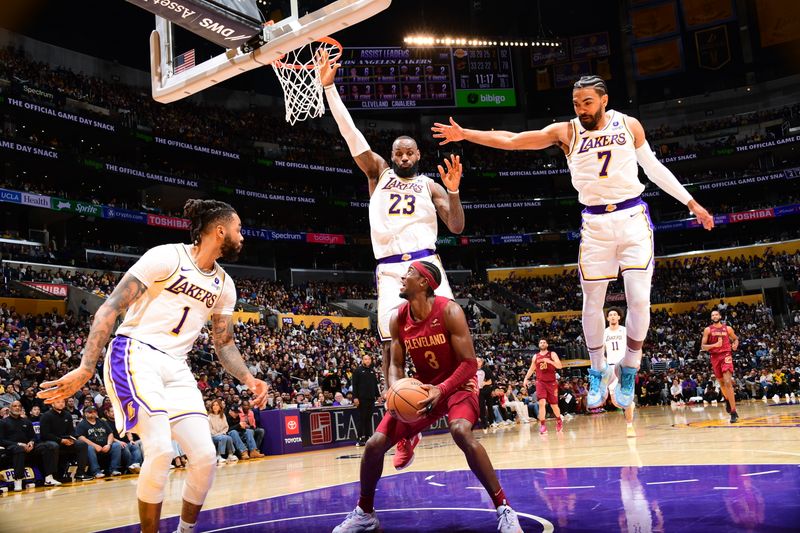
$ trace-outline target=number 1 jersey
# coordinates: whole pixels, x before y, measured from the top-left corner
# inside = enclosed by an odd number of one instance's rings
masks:
[[[168,244],[155,247],[146,252],[127,272],[143,283],[148,289],[127,311],[123,321],[115,333],[129,337],[175,357],[185,357],[212,314],[233,315],[236,299],[236,291],[233,281],[216,262],[211,272],[203,272],[195,264],[190,254],[190,246],[182,244]]]
[[[438,231],[437,213],[431,194],[432,179],[423,175],[406,178],[397,177],[392,168],[387,168],[380,176],[376,187],[370,199],[369,210],[371,237],[374,255],[376,259],[428,249],[435,250]]]

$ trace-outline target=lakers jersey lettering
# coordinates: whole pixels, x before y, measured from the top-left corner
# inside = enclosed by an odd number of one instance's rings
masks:
[[[567,156],[573,186],[578,192],[580,204],[589,206],[613,204],[639,196],[646,188],[638,179],[638,164],[635,152],[635,141],[626,124],[626,115],[612,110],[607,110],[607,124],[601,130],[584,130],[577,117],[570,122],[573,136],[571,148]]]
[[[186,276],[181,275],[170,285],[164,289],[174,294],[184,294],[204,304],[209,308],[213,307],[217,297],[218,296],[188,281]]]
[[[407,178],[397,177],[392,169],[386,169],[381,175],[370,199],[369,210],[371,234],[374,255],[376,259],[428,249],[435,249],[438,230],[437,213],[430,192],[431,179],[423,175]]]

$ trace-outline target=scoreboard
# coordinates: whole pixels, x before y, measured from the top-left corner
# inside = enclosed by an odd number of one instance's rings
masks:
[[[433,47],[345,48],[339,62],[343,65],[337,72],[335,82],[344,103],[349,109],[390,109],[431,108],[510,107],[517,106],[510,49],[506,47],[488,46],[463,48]]]

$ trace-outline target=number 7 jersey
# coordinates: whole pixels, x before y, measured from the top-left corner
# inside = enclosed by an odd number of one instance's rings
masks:
[[[638,163],[635,151],[635,140],[626,123],[626,115],[612,110],[607,110],[607,123],[604,128],[597,130],[585,130],[577,117],[571,120],[572,138],[570,149],[566,156],[571,175],[572,184],[578,192],[578,199],[581,204],[588,206],[615,204],[641,195],[645,187],[638,179]]]
[[[399,178],[390,167],[381,173],[376,187],[370,199],[369,213],[373,251],[376,259],[428,249],[435,250],[438,231],[437,213],[431,194],[432,179],[423,175],[407,178]]]

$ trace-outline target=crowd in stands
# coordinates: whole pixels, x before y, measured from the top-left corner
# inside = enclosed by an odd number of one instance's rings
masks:
[[[740,293],[741,280],[765,277],[783,277],[789,285],[796,284],[800,276],[800,253],[777,253],[769,252],[762,256],[736,257],[710,259],[706,256],[678,259],[657,260],[653,281],[651,297],[652,303],[663,303],[715,299]],[[578,281],[578,272],[573,270],[562,274],[530,278],[516,278],[489,283],[486,292],[515,312],[527,312],[577,310],[582,309],[582,294]],[[622,280],[609,284],[608,295],[622,295],[624,291]],[[501,298],[494,297],[502,291]]]
[[[54,93],[58,102],[65,102],[67,97],[109,109],[115,119],[131,127],[146,127],[161,135],[203,145],[239,150],[244,141],[264,141],[278,146],[279,157],[288,160],[352,166],[351,157],[335,129],[328,130],[311,123],[292,128],[282,120],[274,109],[252,109],[234,112],[219,107],[182,101],[166,106],[154,102],[145,89],[112,82],[34,60],[22,50],[7,47],[0,50],[0,78]],[[664,125],[647,133],[652,145],[665,156],[694,151],[707,151],[720,145],[726,146],[765,139],[775,134],[761,131],[746,138],[734,135],[709,142],[684,145],[668,142],[671,138],[681,135],[706,134],[710,131],[756,124],[775,119],[796,119],[800,111],[800,106],[796,105],[681,125]],[[565,167],[560,155],[539,154],[536,158],[526,154],[482,149],[466,146],[464,156],[470,167],[477,170],[550,168]],[[438,146],[425,131],[367,131],[367,137],[377,150],[387,153],[392,139],[401,134],[416,135],[421,149],[427,154],[437,154]]]

